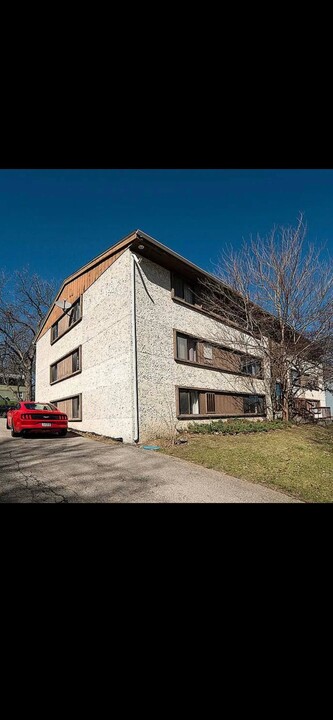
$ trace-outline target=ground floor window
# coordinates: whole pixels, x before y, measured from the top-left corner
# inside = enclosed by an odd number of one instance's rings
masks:
[[[266,412],[265,396],[261,395],[253,395],[242,393],[237,394],[209,391],[201,389],[196,389],[178,388],[178,409],[177,414],[179,417],[196,415],[203,416],[214,416],[219,417],[256,415],[265,416]]]
[[[73,396],[52,401],[53,404],[56,405],[57,409],[67,414],[69,421],[82,421],[82,394],[80,394]]]
[[[198,391],[181,390],[179,394],[180,408],[180,414],[186,415],[190,415],[199,414],[199,396]]]

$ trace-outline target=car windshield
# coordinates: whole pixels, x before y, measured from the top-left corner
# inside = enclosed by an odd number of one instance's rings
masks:
[[[25,402],[24,407],[29,410],[40,410],[45,411],[43,410],[50,411],[57,410],[56,406],[50,403],[26,403]]]

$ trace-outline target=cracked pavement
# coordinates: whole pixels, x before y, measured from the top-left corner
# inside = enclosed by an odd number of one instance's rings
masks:
[[[0,418],[0,503],[225,503],[297,503],[296,499],[263,486],[231,477],[223,473],[207,469],[186,461],[121,443],[105,443],[70,433],[66,438],[41,436],[12,438],[5,426],[6,420]]]

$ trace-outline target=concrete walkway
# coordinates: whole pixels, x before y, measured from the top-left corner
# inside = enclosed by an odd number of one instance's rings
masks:
[[[12,438],[9,431],[5,429],[5,420],[0,418],[0,503],[178,503],[294,503],[298,501],[282,493],[208,469],[180,459],[122,444],[107,444],[70,433],[66,438],[44,437]]]

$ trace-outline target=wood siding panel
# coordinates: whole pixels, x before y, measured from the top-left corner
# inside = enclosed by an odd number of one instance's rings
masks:
[[[206,414],[206,400],[205,393],[200,392],[199,395],[199,414]]]
[[[197,362],[204,365],[211,366],[232,372],[239,373],[241,366],[241,356],[231,351],[214,346],[212,346],[212,359],[205,358],[204,353],[204,346],[210,343],[198,341],[197,344]]]
[[[215,404],[216,414],[225,415],[239,415],[244,413],[243,397],[239,397],[231,395],[222,395],[216,394],[215,399]]]
[[[220,367],[222,369],[228,370],[232,372],[239,373],[241,365],[241,359],[240,355],[236,354],[231,351],[221,349],[217,347],[213,347],[213,363],[216,367]]]
[[[84,273],[66,284],[58,299],[62,300],[66,299],[73,304],[98,278],[110,266],[125,252],[126,248],[124,248],[110,257],[96,265],[95,267],[88,270]],[[62,309],[57,306],[54,306],[39,336],[42,337],[47,331],[63,314]],[[65,329],[67,329],[69,320],[69,316],[67,313],[60,322],[68,323]]]
[[[57,406],[58,410],[67,414],[69,418],[72,416],[72,401],[70,398],[69,400],[65,400],[63,401],[57,402]]]
[[[70,356],[58,363],[57,370],[57,379],[59,380],[71,374],[72,374],[72,356]]]

